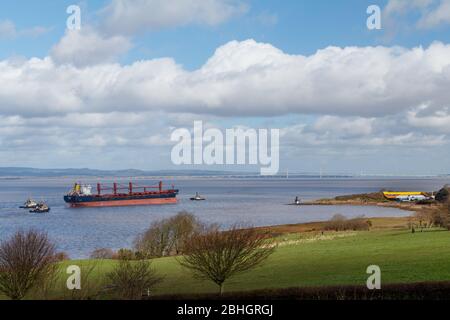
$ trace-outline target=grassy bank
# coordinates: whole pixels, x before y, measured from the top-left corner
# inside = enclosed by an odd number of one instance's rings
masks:
[[[382,275],[382,284],[401,284],[436,281],[450,281],[450,232],[437,229],[428,229],[413,233],[406,227],[411,218],[377,218],[371,220],[373,225],[371,231],[321,232],[322,223],[313,223],[272,227],[265,228],[277,237],[279,245],[276,251],[263,266],[228,281],[225,286],[225,292],[246,292],[256,290],[273,290],[300,287],[322,287],[352,285],[357,286],[364,286],[368,276],[365,271],[369,265],[377,265],[381,267]],[[153,266],[165,278],[152,294],[157,295],[183,295],[217,293],[217,287],[210,282],[194,279],[189,272],[181,268],[174,257],[153,260]],[[92,286],[104,287],[105,274],[111,271],[117,262],[112,260],[83,260],[62,262],[60,266],[60,278],[54,289],[50,293],[49,298],[62,299],[70,298],[70,293],[65,289],[66,269],[68,265],[78,265],[85,268],[94,267],[89,279]],[[100,298],[109,298],[103,294]]]
[[[354,232],[330,233],[323,235],[290,235],[283,238],[278,249],[265,265],[251,272],[235,278],[226,284],[226,291],[240,291],[312,286],[355,285],[364,285],[367,278],[366,267],[373,264],[381,266],[383,283],[408,283],[426,281],[441,281],[450,280],[450,232],[437,230],[412,233],[407,230],[390,230],[388,231]],[[196,280],[187,272],[180,267],[173,257],[154,260],[154,267],[166,278],[153,294],[163,295],[172,294],[207,293],[218,291],[216,287],[209,282]],[[98,280],[113,267],[115,261],[100,261],[96,268],[94,278]],[[87,261],[71,261],[70,264],[87,264]]]
[[[396,208],[407,211],[418,212],[425,209],[435,208],[440,204],[433,202],[427,203],[405,202],[401,202],[389,200],[385,198],[382,192],[377,192],[375,193],[355,194],[351,195],[339,196],[334,198],[328,199],[321,199],[310,202],[303,203],[306,205],[319,205],[324,206],[331,205],[336,206],[340,205],[359,206],[376,206],[381,207]]]

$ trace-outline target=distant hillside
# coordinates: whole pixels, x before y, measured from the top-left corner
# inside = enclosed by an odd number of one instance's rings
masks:
[[[222,177],[259,178],[286,178],[286,173],[281,172],[277,175],[269,177],[263,177],[257,172],[231,171],[197,170],[161,170],[149,171],[133,169],[119,170],[101,170],[85,168],[48,169],[18,167],[0,167],[0,177],[16,178],[25,177],[137,177],[142,176],[155,177],[181,177],[185,176],[200,177],[209,177],[213,176]],[[360,176],[343,173],[339,174],[328,174],[320,176],[315,173],[302,172],[300,173],[290,173],[288,177],[293,178],[357,178]],[[385,177],[394,178],[394,176],[384,176],[380,175],[379,177]],[[439,177],[450,177],[450,175],[442,175]],[[367,178],[371,176],[363,176]]]
[[[71,177],[82,176],[93,176],[98,177],[109,176],[120,177],[143,176],[219,176],[242,175],[247,173],[216,171],[183,170],[177,171],[171,171],[167,170],[161,171],[148,171],[132,169],[122,170],[100,170],[84,168],[78,169],[69,168],[67,169],[39,169],[33,168],[11,167],[0,167],[0,177],[54,177],[67,176]]]

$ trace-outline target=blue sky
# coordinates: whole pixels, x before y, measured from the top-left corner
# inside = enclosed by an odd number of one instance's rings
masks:
[[[174,168],[170,160],[170,130],[180,127],[192,127],[193,120],[202,120],[209,126],[224,128],[239,126],[280,128],[282,133],[281,170],[316,172],[321,169],[333,173],[441,174],[450,172],[450,161],[430,167],[429,162],[449,157],[450,98],[446,89],[450,83],[450,0],[369,0],[316,1],[234,0],[178,0],[170,3],[160,0],[94,0],[81,2],[44,0],[37,2],[20,0],[0,3],[0,83],[4,84],[0,94],[0,153],[4,166],[121,168],[161,169]],[[82,29],[74,32],[66,30],[66,8],[73,4],[81,6]],[[382,30],[368,30],[366,8],[374,3],[382,9]],[[42,143],[37,147],[29,129],[38,125]]]
[[[358,0],[328,1],[309,1],[287,0],[283,1],[263,0],[245,1],[249,8],[247,13],[216,26],[193,25],[148,31],[143,30],[136,38],[135,47],[122,59],[125,64],[135,60],[162,57],[174,57],[176,61],[191,69],[198,68],[211,56],[217,47],[232,40],[243,40],[251,38],[261,42],[268,42],[287,53],[308,55],[329,45],[344,46],[400,45],[405,47],[426,46],[437,40],[448,42],[450,38],[449,28],[444,26],[431,30],[411,30],[400,32],[392,39],[384,39],[384,31],[369,31],[366,27],[366,10],[369,5],[376,4],[383,8],[388,1]],[[82,18],[84,23],[98,23],[98,12],[109,2],[105,0],[94,0],[79,2],[68,0],[55,1],[45,0],[34,2],[20,0],[1,3],[0,19],[13,21],[19,30],[40,26],[48,28],[48,32],[38,37],[30,37],[0,42],[0,56],[6,58],[12,55],[45,57],[48,53],[51,47],[64,35],[67,16],[66,9],[70,4],[78,4],[83,9]],[[405,19],[405,25],[414,23],[415,13]]]

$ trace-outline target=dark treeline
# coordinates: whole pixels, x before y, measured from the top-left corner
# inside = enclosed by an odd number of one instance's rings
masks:
[[[443,300],[450,300],[450,282],[426,282],[402,284],[393,284],[383,285],[381,290],[370,290],[363,286],[357,286],[353,285],[343,286],[309,287],[302,288],[298,287],[279,289],[269,289],[241,292],[236,292],[226,293],[222,295],[215,294],[179,295],[168,295],[156,297],[160,300],[225,300],[240,301],[251,300],[255,301],[294,300],[312,301],[317,300],[329,300],[333,301],[340,300],[354,300],[358,301],[365,300]]]

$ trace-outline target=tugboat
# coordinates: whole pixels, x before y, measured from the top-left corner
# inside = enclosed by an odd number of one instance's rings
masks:
[[[30,197],[24,204],[24,205],[19,208],[24,209],[35,209],[38,205],[38,203],[32,199]]]
[[[32,210],[30,210],[30,213],[46,213],[50,212],[50,207],[44,203],[43,202],[38,204],[37,204],[36,208]]]
[[[199,193],[196,193],[196,196],[189,199],[192,201],[205,201],[206,199],[200,196]]]

